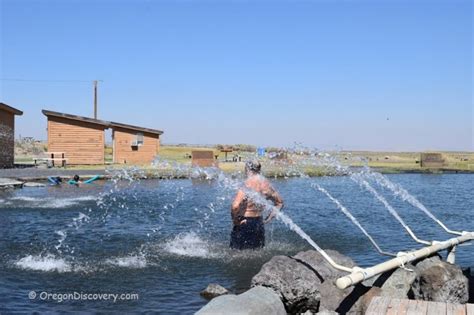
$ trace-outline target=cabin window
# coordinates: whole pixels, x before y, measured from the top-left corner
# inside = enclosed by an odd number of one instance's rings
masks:
[[[144,143],[144,137],[143,133],[137,133],[133,142],[132,143],[133,146],[142,146]]]

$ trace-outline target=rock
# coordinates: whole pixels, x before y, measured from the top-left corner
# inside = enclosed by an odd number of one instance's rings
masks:
[[[301,263],[306,264],[317,272],[323,280],[330,279],[334,279],[338,278],[347,274],[347,272],[341,271],[334,268],[326,261],[320,253],[314,250],[308,250],[310,251],[301,252],[297,253],[293,258],[300,261]],[[356,265],[351,258],[345,256],[334,250],[328,249],[324,251],[338,264],[348,267],[352,267]]]
[[[23,185],[23,182],[14,179],[6,178],[0,178],[0,188],[13,188],[20,187],[20,189]]]
[[[323,311],[319,311],[319,312],[315,314],[318,315],[338,315],[340,314],[334,311],[326,310],[321,310]]]
[[[285,305],[287,312],[292,313],[302,313],[307,311],[318,312],[321,299],[321,286],[324,282],[324,291],[336,292],[338,289],[333,285],[334,280],[345,273],[337,270],[330,266],[318,251],[310,250],[311,251],[301,252],[292,257],[282,256],[275,256],[270,261],[263,265],[259,273],[252,278],[251,286],[264,286],[273,289],[280,297]],[[333,250],[325,251],[332,257],[335,262],[350,267],[354,266],[354,262],[349,258]],[[336,300],[340,301],[344,299],[346,295],[350,293],[351,289],[342,294],[337,293],[337,298],[326,302],[333,308],[328,310],[335,310]],[[333,298],[331,294],[325,295],[325,299]]]
[[[474,302],[474,274],[472,274],[471,269],[469,266],[468,268],[467,268],[463,270],[463,274],[468,278],[469,288],[469,299],[468,303],[473,304]]]
[[[410,264],[406,264],[406,269],[402,268],[396,269],[381,286],[382,292],[381,296],[384,296],[394,298],[405,299],[409,298],[409,293],[412,285],[416,278],[415,267]]]
[[[220,284],[210,283],[202,292],[201,290],[200,295],[209,300],[214,298],[218,296],[224,295],[229,293],[229,291],[225,288],[219,285]]]
[[[374,287],[372,286],[379,287],[381,286],[376,283],[379,283],[381,281],[382,276],[383,275],[377,275],[361,282],[364,286],[369,287]],[[382,280],[382,281],[386,281],[384,280]],[[388,276],[387,277],[388,279]]]
[[[416,266],[416,278],[411,286],[411,290],[415,299],[420,300],[455,303],[456,304],[464,304],[468,302],[469,298],[469,287],[467,277],[463,275],[461,268],[457,265],[453,265],[443,261],[441,261],[439,257],[435,256],[426,259],[420,262]]]
[[[278,295],[273,290],[263,287],[257,286],[242,294],[238,295],[229,294],[217,297],[211,300],[209,303],[196,313],[196,315],[213,315],[230,314],[253,315],[273,314],[276,315],[286,315],[285,308]]]
[[[46,185],[42,183],[32,182],[25,182],[23,185],[23,187],[45,187]]]
[[[259,273],[253,277],[251,283],[252,287],[257,286],[264,286],[273,289],[280,297],[289,313],[300,313],[308,311],[317,312],[319,307],[320,294],[319,293],[319,287],[323,280],[320,276],[305,265],[290,257],[284,256],[274,256],[271,260],[263,265]]]
[[[363,296],[371,289],[360,284],[341,290],[337,288],[333,281],[324,281],[320,287],[320,310],[327,310],[334,311],[341,314],[362,314],[362,302]]]

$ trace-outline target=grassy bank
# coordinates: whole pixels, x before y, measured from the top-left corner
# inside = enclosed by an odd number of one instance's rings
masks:
[[[441,168],[434,169],[421,167],[419,162],[420,158],[420,152],[383,152],[361,151],[342,151],[329,153],[344,166],[361,167],[365,165],[384,173],[429,173],[452,172],[474,172],[474,152],[441,152],[445,161],[445,165]],[[244,170],[244,162],[227,162],[224,160],[225,154],[215,148],[162,145],[158,154],[158,156],[161,160],[185,166],[191,166],[191,152],[195,150],[212,150],[218,158],[219,166],[224,172],[236,172]],[[297,165],[303,157],[289,154],[286,162],[277,162],[269,160],[263,164],[266,175],[271,176],[285,176],[292,175],[292,169],[304,170],[307,175],[313,176],[328,175],[328,168],[322,167]],[[112,165],[112,147],[106,147],[105,152],[106,160],[104,165],[68,166],[68,169],[87,170],[103,170],[107,168],[119,168],[130,167],[130,165]],[[34,156],[22,150],[21,155],[17,155],[15,161],[24,164],[33,163]],[[230,161],[234,155],[241,156],[243,161],[247,159],[255,156],[253,152],[248,152],[238,151],[227,154]],[[137,165],[152,176],[154,170],[152,165]],[[171,174],[174,170],[160,170]],[[318,159],[318,157],[311,157],[311,159]]]

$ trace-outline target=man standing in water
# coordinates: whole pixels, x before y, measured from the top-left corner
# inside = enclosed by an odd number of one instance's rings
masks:
[[[230,247],[234,249],[251,249],[262,248],[265,244],[265,235],[264,224],[269,223],[283,207],[283,201],[280,195],[276,192],[267,179],[260,174],[261,168],[261,164],[257,161],[247,161],[245,167],[247,178],[243,188],[239,189],[231,207],[231,215],[234,226],[231,235]],[[263,219],[263,211],[265,207],[258,199],[271,200],[275,207],[265,219]]]

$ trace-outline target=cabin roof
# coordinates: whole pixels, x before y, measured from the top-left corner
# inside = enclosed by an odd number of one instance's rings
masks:
[[[42,113],[48,117],[50,116],[63,118],[73,120],[90,123],[100,125],[106,128],[111,128],[115,127],[124,129],[144,132],[148,133],[162,135],[163,131],[155,129],[148,128],[131,125],[115,122],[100,120],[87,117],[80,116],[57,112],[46,110],[42,110]]]
[[[107,128],[109,127],[110,123],[106,121],[80,116],[57,112],[46,110],[42,110],[42,112],[45,116],[50,117],[50,116],[54,117],[58,117],[72,120],[90,123],[103,126]]]
[[[163,134],[163,131],[155,129],[148,128],[131,125],[115,122],[110,122],[110,126],[112,127],[116,127],[130,130],[139,131],[153,134],[157,134],[159,135]]]
[[[23,112],[19,110],[4,103],[0,103],[0,110],[2,110],[6,111],[15,115],[22,115],[23,113]]]

